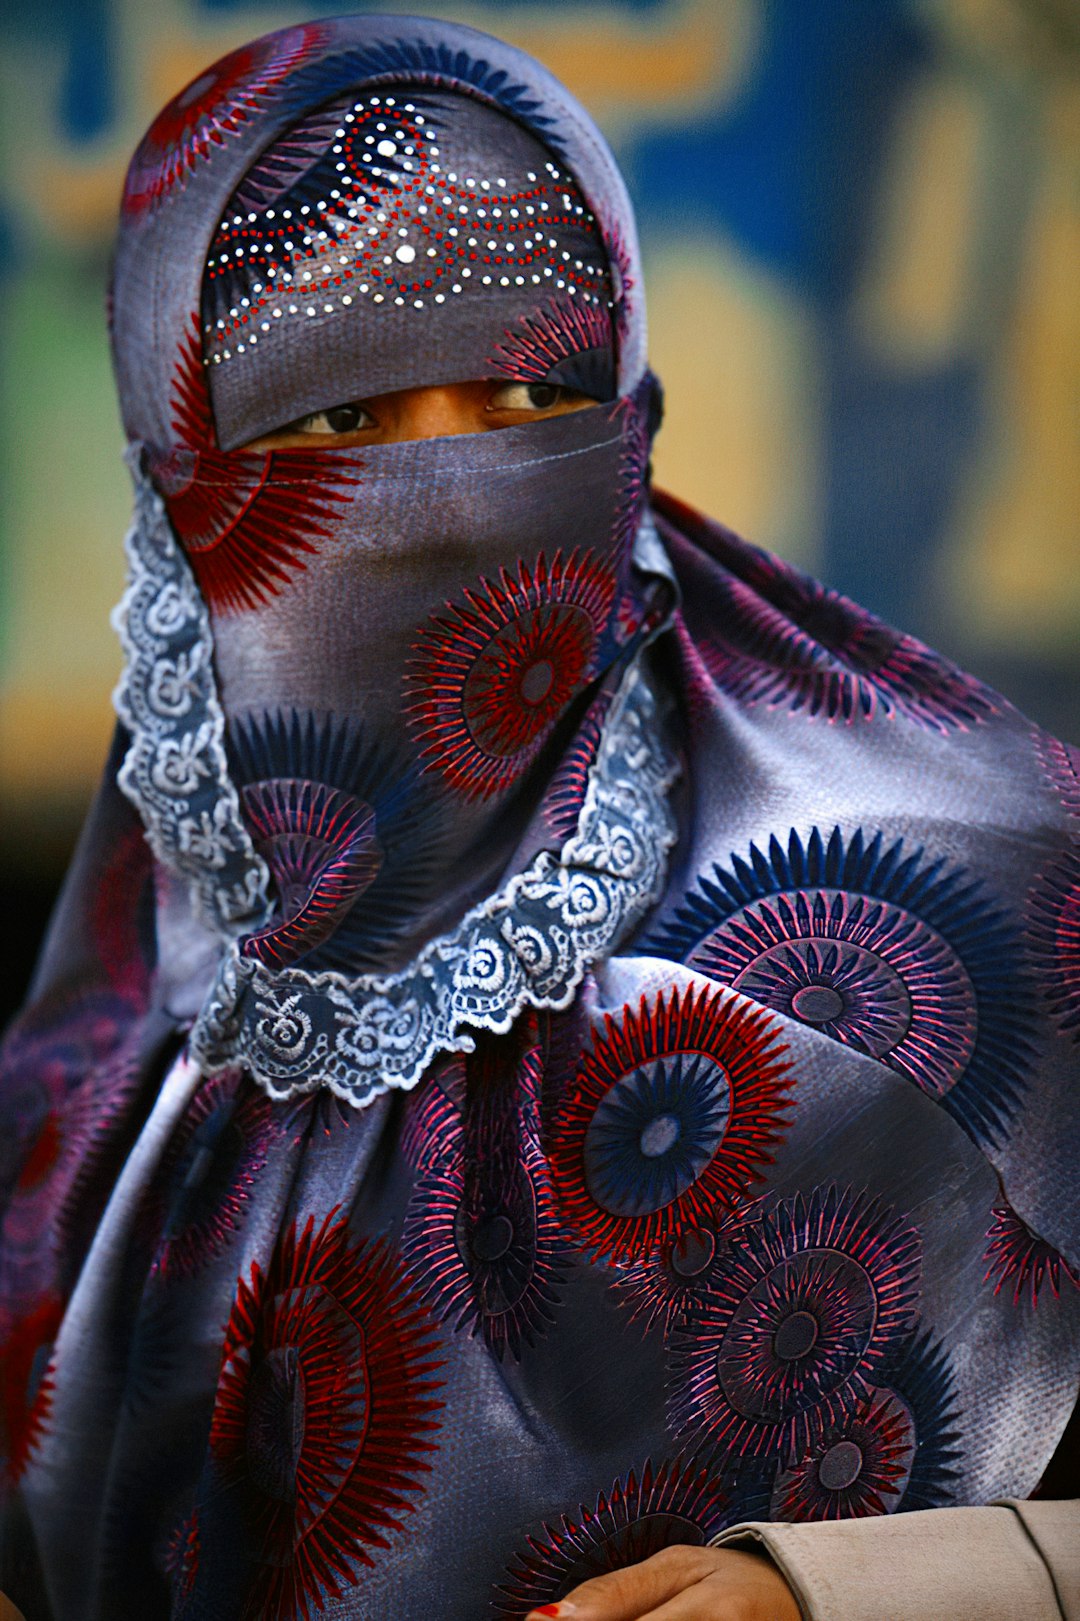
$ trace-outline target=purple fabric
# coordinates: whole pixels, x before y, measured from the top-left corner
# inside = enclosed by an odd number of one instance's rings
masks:
[[[423,385],[506,375],[558,382],[607,401],[614,395],[612,324],[614,293],[605,244],[574,179],[553,163],[551,152],[510,117],[463,95],[440,93],[420,84],[337,99],[292,128],[260,157],[229,201],[210,249],[202,299],[203,340],[218,440],[226,450],[323,405]]]
[[[65,890],[29,1003],[3,1049],[6,1192],[0,1254],[6,1503],[0,1584],[34,1621],[118,1616],[521,1616],[590,1575],[751,1517],[822,1518],[986,1501],[1033,1490],[1073,1408],[1080,1362],[1075,1083],[1080,1016],[1080,758],[942,657],[672,499],[643,489],[652,410],[632,217],[614,165],[588,119],[538,65],[500,43],[446,23],[365,15],[273,34],[212,68],[155,123],[132,165],[116,269],[114,339],[124,418],[209,608],[230,769],[248,832],[269,866],[276,914],[234,949],[317,971],[311,997],[329,999],[369,964],[393,962],[510,874],[567,874],[567,919],[631,850],[668,841],[645,787],[652,744],[611,751],[629,679],[653,693],[664,748],[682,760],[664,894],[559,1006],[536,999],[502,1029],[474,1024],[467,1050],[442,1052],[417,1086],[354,1108],[322,1086],[274,1102],[239,1065],[201,1074],[184,1043],[229,943],[194,915],[180,864],[152,858],[116,778],[129,741],[121,735]],[[458,91],[514,120],[578,185],[615,273],[616,396],[599,408],[521,430],[295,460],[218,445],[198,342],[204,267],[230,197],[270,146],[322,108],[398,86],[449,100]],[[533,657],[538,622],[594,634],[570,696],[529,741],[514,783],[484,797],[558,659]],[[603,793],[625,814],[624,836],[570,868],[558,865]],[[191,664],[155,700],[180,712],[205,673]],[[417,728],[413,657],[445,709]],[[265,362],[292,380],[312,363],[285,341]],[[485,709],[495,672],[510,668],[520,699]],[[436,612],[455,680],[430,676]],[[283,1043],[302,1021],[282,997],[271,1037]],[[469,626],[502,596],[503,618],[477,641]],[[176,604],[163,591],[142,606],[166,629]],[[317,324],[332,349],[350,320],[339,309]],[[161,758],[161,795],[183,778],[183,759]],[[592,552],[617,582],[596,599]],[[440,849],[432,829],[442,815],[461,837]]]

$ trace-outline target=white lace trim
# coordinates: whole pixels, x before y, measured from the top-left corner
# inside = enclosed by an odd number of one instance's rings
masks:
[[[269,874],[242,820],[237,792],[230,779],[223,744],[225,719],[217,694],[212,659],[212,635],[208,614],[190,569],[173,534],[162,502],[139,465],[140,448],[134,444],[127,455],[135,485],[135,516],[124,543],[129,565],[128,585],[112,619],[125,654],[125,668],[114,694],[114,706],[132,741],[117,777],[120,788],[140,813],[156,858],[187,880],[197,915],[217,932],[230,936],[246,934],[265,923],[269,915]]]
[[[557,1009],[568,1007],[589,966],[612,951],[661,894],[675,826],[665,795],[678,770],[661,739],[655,699],[637,664],[629,670],[609,712],[576,831],[557,858],[545,851],[446,935],[431,941],[408,967],[392,975],[349,978],[332,971],[314,975],[297,968],[269,970],[231,945],[191,1036],[191,1049],[201,1066],[212,1073],[242,1062],[271,1097],[281,1100],[325,1086],[358,1109],[389,1088],[412,1088],[438,1053],[473,1051],[472,1030],[506,1032],[524,1007]]]
[[[191,1052],[208,1073],[243,1063],[272,1098],[284,1099],[325,1086],[358,1108],[391,1087],[412,1088],[438,1053],[473,1050],[472,1030],[507,1031],[522,1009],[568,1007],[589,966],[612,952],[660,895],[675,829],[665,796],[677,770],[661,739],[654,696],[638,664],[629,669],[606,720],[576,831],[557,857],[544,851],[446,935],[431,941],[408,967],[394,974],[355,977],[290,968],[275,971],[241,954],[237,939],[269,920],[269,874],[242,819],[223,744],[225,719],[215,686],[210,618],[160,499],[139,465],[139,446],[128,452],[136,490],[135,518],[126,540],[130,582],[113,617],[127,660],[113,703],[132,740],[117,780],[142,817],[156,858],[188,881],[197,915],[231,941],[191,1036]]]

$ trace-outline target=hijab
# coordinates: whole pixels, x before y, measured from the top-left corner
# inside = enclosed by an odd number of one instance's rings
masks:
[[[613,158],[584,112],[536,62],[470,28],[367,14],[285,29],[224,58],[166,107],[135,154],[126,189],[110,305],[116,370],[135,486],[116,741],[2,1071],[10,1184],[0,1244],[7,1492],[3,1581],[30,1615],[101,1615],[524,1614],[591,1575],[748,1518],[832,1518],[1028,1494],[1068,1418],[1078,1367],[1075,1189],[1077,759],[970,675],[827,588],[648,485],[648,447],[658,422],[632,213]],[[598,403],[521,429],[344,451],[259,449],[259,437],[331,405],[401,388],[483,377],[577,389]]]

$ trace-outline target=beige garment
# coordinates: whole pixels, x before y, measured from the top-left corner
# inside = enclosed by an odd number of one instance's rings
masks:
[[[1080,1502],[1011,1502],[993,1506],[922,1511],[865,1519],[808,1523],[758,1522],[731,1527],[715,1539],[716,1546],[751,1539],[764,1545],[786,1578],[802,1608],[804,1621],[1080,1621]]]

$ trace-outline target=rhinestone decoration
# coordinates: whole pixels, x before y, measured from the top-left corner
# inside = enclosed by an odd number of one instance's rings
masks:
[[[210,249],[204,286],[203,333],[206,364],[222,364],[266,340],[279,322],[328,315],[358,303],[419,310],[472,290],[533,288],[610,309],[610,280],[606,261],[580,257],[586,239],[599,229],[573,179],[551,160],[510,182],[506,176],[478,176],[447,167],[436,126],[437,105],[374,92],[313,115],[255,164],[233,199],[237,207],[222,220]]]

